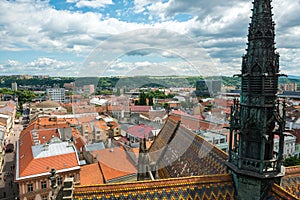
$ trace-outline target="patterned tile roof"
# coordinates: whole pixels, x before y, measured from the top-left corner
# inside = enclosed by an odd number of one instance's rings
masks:
[[[212,176],[202,176],[182,178],[149,181],[133,182],[128,183],[112,184],[88,186],[75,186],[73,195],[73,199],[77,200],[90,199],[94,198],[103,200],[108,199],[175,199],[173,200],[182,199],[180,200],[189,199],[209,200],[216,199],[222,199],[233,200],[235,194],[234,187],[231,175],[216,175]]]
[[[295,195],[296,197],[300,198],[300,166],[295,166],[291,167],[287,167],[286,169],[286,173],[284,177],[282,178],[281,183],[281,187],[285,190],[291,194]]]
[[[268,195],[266,199],[279,200],[295,200],[300,199],[298,198],[294,195],[293,195],[288,192],[283,188],[276,184],[273,184],[270,190],[269,191]]]
[[[195,134],[179,124],[178,122],[168,119],[157,138],[156,138],[149,151],[150,158],[157,163],[160,178],[170,178],[192,176],[199,175],[203,175],[226,174],[226,168],[225,163],[228,157],[226,153],[211,144],[198,135]]]

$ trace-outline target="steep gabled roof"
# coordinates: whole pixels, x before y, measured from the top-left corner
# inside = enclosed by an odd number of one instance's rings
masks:
[[[295,200],[299,199],[298,197],[290,193],[283,188],[276,184],[273,184],[270,190],[269,191],[268,195],[270,195],[266,198],[277,200],[281,200],[283,199],[290,200]]]
[[[286,171],[285,175],[282,179],[281,182],[281,186],[283,189],[291,194],[295,195],[298,198],[300,198],[300,166],[298,165],[299,166],[288,167],[287,166],[285,171]]]
[[[226,174],[226,168],[225,163],[227,159],[227,154],[208,142],[198,135],[195,134],[183,126],[180,125],[180,122],[176,122],[170,119],[168,120],[158,136],[153,143],[149,151],[150,158],[157,164],[160,178],[170,178],[200,175]]]

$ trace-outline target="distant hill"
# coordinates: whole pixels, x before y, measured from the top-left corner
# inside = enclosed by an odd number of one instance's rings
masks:
[[[206,79],[222,80],[223,85],[228,86],[235,86],[240,87],[241,81],[239,77],[229,77],[225,76],[219,77],[201,77],[197,76],[193,77],[187,76],[172,76],[156,77],[148,76],[126,77],[85,77],[87,78],[82,77],[78,78],[72,77],[54,77],[44,78],[20,79],[14,76],[0,76],[0,89],[5,87],[10,88],[12,82],[17,82],[18,85],[28,85],[35,86],[33,85],[44,86],[52,86],[56,84],[62,87],[64,83],[75,82],[77,86],[92,84],[98,84],[98,90],[108,89],[109,90],[116,87],[119,88],[125,88],[129,89],[132,88],[155,87],[165,88],[178,87],[195,87],[196,81]],[[279,84],[288,83],[298,83],[298,90],[300,86],[300,76],[290,75],[287,77],[279,77]]]
[[[291,79],[299,79],[300,81],[300,76],[292,75],[288,75],[288,78]]]

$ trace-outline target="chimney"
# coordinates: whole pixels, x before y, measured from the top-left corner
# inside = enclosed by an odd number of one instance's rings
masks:
[[[43,146],[44,151],[48,151],[49,149],[49,144],[48,143],[44,143]]]

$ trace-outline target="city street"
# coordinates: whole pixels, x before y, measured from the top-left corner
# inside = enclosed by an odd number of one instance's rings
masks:
[[[0,199],[2,200],[6,200],[4,199],[10,200],[17,199],[18,193],[18,188],[17,184],[14,183],[15,169],[15,150],[14,152],[8,153],[5,154],[4,165],[1,173],[0,174]],[[15,144],[19,137],[19,135],[23,128],[21,124],[15,124],[14,128],[13,129],[10,134],[6,135],[5,136],[6,143],[11,143],[15,145]]]

